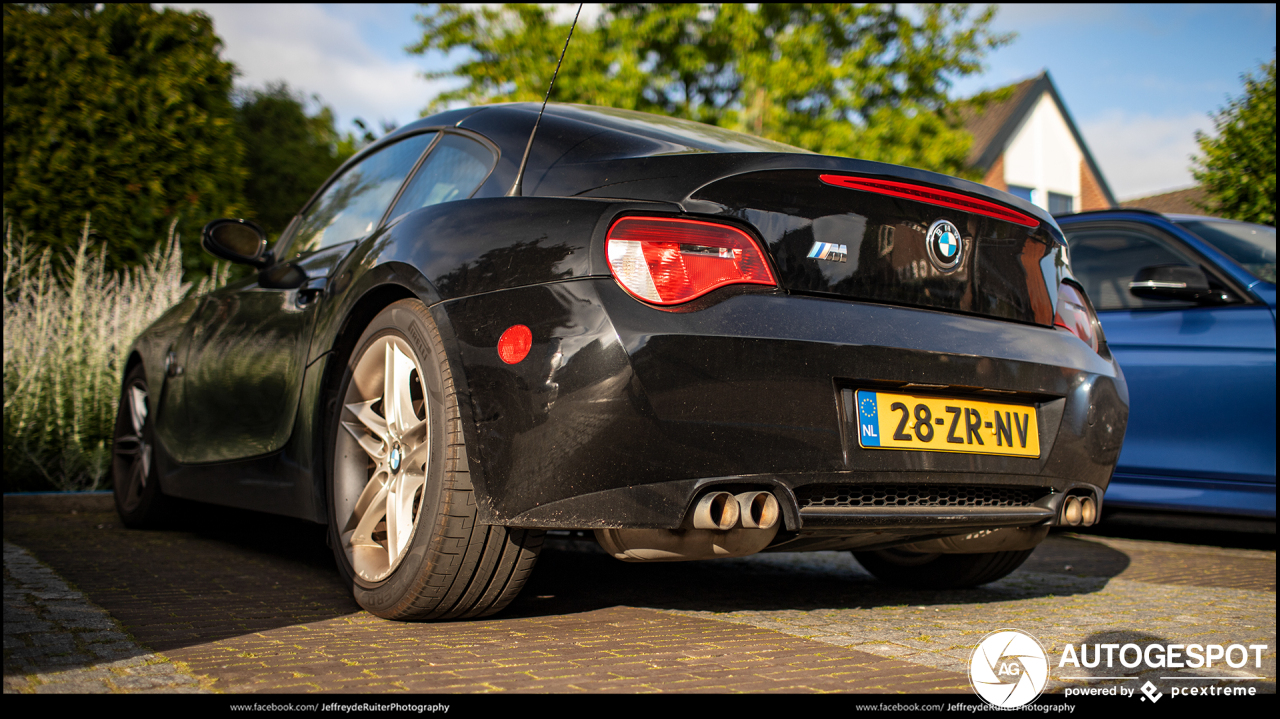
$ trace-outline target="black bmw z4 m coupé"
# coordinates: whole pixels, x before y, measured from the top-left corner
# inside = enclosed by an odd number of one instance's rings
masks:
[[[514,598],[532,570],[547,530],[590,530],[605,551],[626,562],[707,559],[771,551],[849,550],[880,579],[917,587],[962,587],[993,581],[1013,571],[1054,526],[1094,523],[1123,439],[1128,410],[1127,386],[1071,267],[1062,232],[1044,210],[986,186],[904,167],[819,155],[706,125],[626,111],[568,105],[548,105],[520,173],[539,105],[510,104],[446,111],[398,129],[351,158],[312,198],[273,246],[251,221],[218,219],[204,228],[205,249],[258,270],[252,277],[180,303],[137,338],[124,373],[112,468],[118,511],[130,527],[155,523],[182,497],[326,523],[338,566],[361,605],[383,618],[468,618],[497,612]]]

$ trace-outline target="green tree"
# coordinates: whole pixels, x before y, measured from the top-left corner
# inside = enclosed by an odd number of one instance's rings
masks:
[[[1208,200],[1202,208],[1221,217],[1274,226],[1276,212],[1276,62],[1274,58],[1260,67],[1259,75],[1248,73],[1243,76],[1245,92],[1215,116],[1216,137],[1199,132],[1195,135],[1202,154],[1193,158],[1193,175],[1206,191]]]
[[[991,34],[992,8],[971,17],[967,6],[923,6],[914,18],[892,6],[832,4],[688,5],[612,4],[604,9],[595,27],[578,26],[556,83],[555,100],[640,110],[691,119],[751,133],[826,154],[899,163],[954,174],[968,174],[963,162],[972,138],[963,130],[948,91],[955,79],[978,72],[985,53],[1010,41],[1013,36]],[[438,5],[417,16],[425,31],[421,41],[408,49],[412,53],[466,51],[470,55],[451,71],[427,74],[430,79],[459,78],[464,84],[437,97],[428,111],[458,103],[542,100],[569,27],[552,21],[550,9],[536,5],[481,6]]]
[[[248,173],[244,190],[250,215],[270,234],[277,235],[283,231],[293,216],[338,166],[355,152],[357,143],[350,133],[345,137],[339,137],[332,109],[321,104],[314,114],[307,114],[307,98],[292,92],[284,82],[271,83],[264,90],[250,90],[239,94],[236,110],[236,127],[245,150],[245,165]],[[318,95],[311,100],[320,105]]]
[[[39,245],[75,247],[89,213],[95,230],[94,243],[107,245],[110,267],[139,263],[165,236],[175,218],[182,237],[184,264],[188,270],[209,270],[213,258],[199,249],[199,227],[212,218],[238,215],[243,211],[241,145],[236,133],[230,96],[234,67],[219,57],[221,43],[208,16],[139,4],[5,5],[4,10],[4,202],[7,215]]]

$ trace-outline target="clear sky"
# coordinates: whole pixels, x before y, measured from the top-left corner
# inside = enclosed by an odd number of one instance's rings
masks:
[[[1212,116],[1243,90],[1241,75],[1272,59],[1276,45],[1276,5],[1067,5],[1001,5],[994,24],[996,31],[1018,33],[1016,41],[988,55],[986,72],[955,84],[958,97],[1031,77],[1047,69],[1116,196],[1125,199],[1191,185],[1190,156],[1195,152],[1194,131],[1213,132]],[[448,69],[448,58],[410,55],[403,49],[420,38],[421,28],[413,19],[419,9],[416,5],[368,4],[215,5],[173,5],[209,13],[225,45],[223,56],[238,65],[241,85],[260,86],[271,80],[284,80],[296,89],[319,95],[337,114],[344,130],[355,116],[373,123],[389,119],[401,125],[413,120],[442,86],[422,79],[422,71]],[[589,5],[584,11],[584,22],[595,14]],[[574,5],[561,10],[571,18]]]

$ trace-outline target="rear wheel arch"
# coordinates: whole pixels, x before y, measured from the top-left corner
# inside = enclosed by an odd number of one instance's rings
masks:
[[[122,377],[128,374],[133,368],[135,366],[143,362],[141,355],[136,349],[130,351],[122,370]]]
[[[363,332],[378,314],[395,302],[417,296],[409,289],[402,285],[392,283],[377,286],[362,294],[346,313],[327,351],[329,355],[316,407],[316,421],[311,424],[315,442],[311,445],[319,451],[312,465],[317,469],[312,473],[313,496],[317,498],[319,514],[327,518],[329,510],[326,484],[325,433],[333,413],[337,411],[337,394],[342,378],[342,369]]]
[[[330,542],[343,577],[350,580],[359,604],[382,617],[403,619],[456,618],[488,615],[512,601],[535,563],[543,533],[486,524],[481,517],[472,485],[449,357],[431,311],[414,296],[388,304],[364,325],[350,350],[329,366],[340,380],[324,423],[324,469],[318,474],[325,487]],[[416,387],[415,375],[424,391],[413,402],[415,418],[403,411],[409,400],[386,403],[388,397],[402,398],[399,387]],[[412,506],[414,530],[406,531],[403,512],[409,507],[396,482],[419,487]],[[423,461],[422,473],[410,469]],[[379,375],[386,355],[386,375]],[[372,469],[364,469],[364,452]]]
[[[317,510],[325,517],[328,513],[324,451],[325,431],[334,412],[338,411],[338,391],[343,378],[343,370],[366,329],[384,309],[404,299],[418,299],[430,310],[442,300],[432,284],[415,271],[406,281],[409,271],[397,263],[390,263],[368,273],[366,277],[377,274],[383,281],[362,292],[343,313],[343,318],[328,344],[329,360],[326,365],[315,407],[317,421],[312,423],[313,445],[317,450],[313,466],[313,495],[317,500]],[[466,397],[465,373],[453,347],[454,339],[448,317],[442,312],[432,312],[444,339],[445,349],[453,369],[455,386],[461,388]],[[464,425],[470,419],[470,407],[462,406]]]

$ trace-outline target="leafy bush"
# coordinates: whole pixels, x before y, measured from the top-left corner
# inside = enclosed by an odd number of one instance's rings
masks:
[[[220,57],[222,44],[208,15],[140,4],[8,4],[3,5],[4,81],[3,193],[6,216],[36,244],[73,249],[85,214],[90,211],[100,226],[95,243],[109,246],[108,270],[137,264],[175,218],[180,235],[186,237],[186,270],[205,274],[212,268],[212,256],[198,252],[198,229],[212,217],[244,217],[242,145],[237,135],[231,96],[235,67]]]
[[[285,82],[267,83],[265,90],[245,90],[237,93],[235,115],[237,131],[245,148],[244,165],[248,172],[244,190],[251,217],[273,237],[278,237],[298,210],[337,168],[359,149],[359,141],[350,132],[343,138],[336,129],[333,111],[313,95],[310,99],[289,89]],[[314,114],[308,114],[308,105],[319,106]]]
[[[90,249],[88,216],[77,249],[58,257],[49,248],[36,253],[24,239],[15,239],[12,223],[5,223],[3,280],[4,294],[4,490],[91,490],[109,487],[112,436],[123,369],[131,343],[141,331],[194,288],[183,280],[182,256],[175,223],[171,223],[167,243],[159,243],[138,267],[110,272],[105,246],[97,252]],[[225,265],[219,265],[212,276],[194,287],[200,293],[225,283]]]

